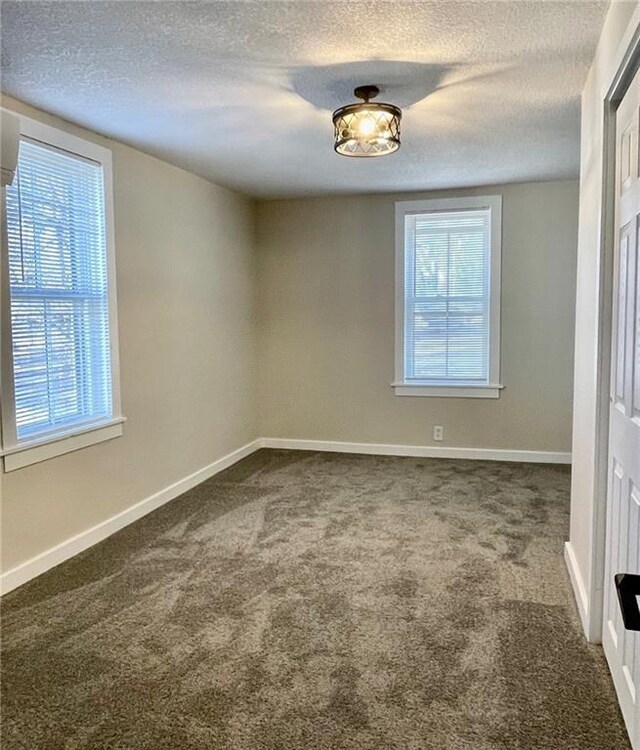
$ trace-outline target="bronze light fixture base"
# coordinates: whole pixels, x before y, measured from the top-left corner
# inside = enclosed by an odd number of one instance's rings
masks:
[[[364,101],[344,106],[334,111],[332,118],[334,126],[334,149],[338,154],[353,157],[373,157],[386,155],[397,151],[400,146],[400,124],[402,113],[399,108],[390,104],[373,102],[369,101],[380,93],[376,85],[364,85],[354,88],[354,95]]]

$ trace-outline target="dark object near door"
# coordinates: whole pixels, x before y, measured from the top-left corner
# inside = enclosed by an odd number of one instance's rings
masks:
[[[621,610],[624,625],[626,630],[640,631],[640,607],[637,597],[640,596],[640,575],[626,574],[617,574],[614,578]]]

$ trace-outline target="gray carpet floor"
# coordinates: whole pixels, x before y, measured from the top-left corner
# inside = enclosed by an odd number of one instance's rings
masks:
[[[2,678],[2,750],[23,750],[227,750],[624,750],[629,747],[600,648],[587,645],[581,634],[563,563],[562,544],[568,533],[568,467],[264,450],[258,452],[95,547],[6,596],[3,601]]]

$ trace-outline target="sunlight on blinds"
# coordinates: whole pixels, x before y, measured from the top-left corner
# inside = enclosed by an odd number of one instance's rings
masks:
[[[6,192],[10,295],[17,438],[22,440],[109,418],[112,414],[104,192],[102,167],[97,163],[33,141],[21,140],[16,178]]]
[[[404,363],[406,380],[433,383],[487,383],[489,376],[489,298],[491,215],[489,209],[405,215],[405,338]]]

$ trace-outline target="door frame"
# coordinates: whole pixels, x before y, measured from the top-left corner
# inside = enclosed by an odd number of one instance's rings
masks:
[[[601,642],[604,622],[604,603],[606,536],[606,519],[608,484],[610,396],[613,296],[614,280],[613,267],[616,236],[615,217],[616,116],[618,107],[636,73],[640,68],[640,24],[634,32],[604,98],[603,105],[603,144],[602,189],[599,248],[598,323],[596,354],[597,358],[596,423],[594,469],[594,517],[592,530],[591,585],[587,635],[590,640]]]

